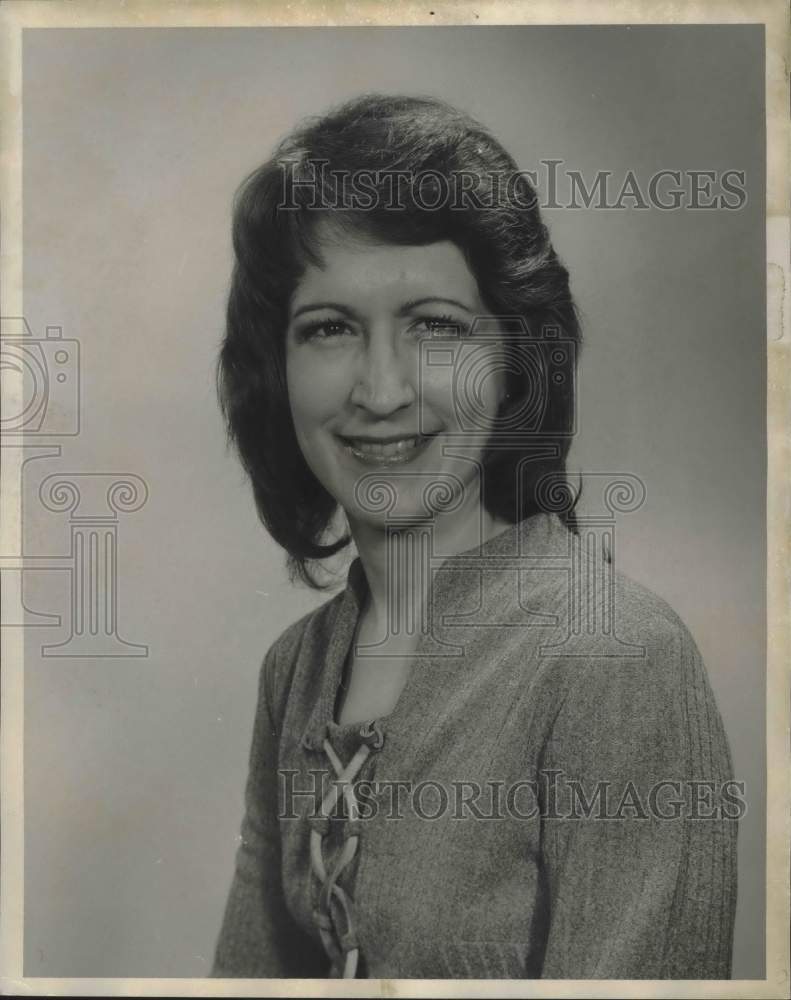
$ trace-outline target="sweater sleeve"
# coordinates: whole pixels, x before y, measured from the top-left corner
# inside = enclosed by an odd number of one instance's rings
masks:
[[[542,857],[549,903],[549,922],[541,978],[686,979],[730,979],[736,884],[736,820],[743,810],[738,788],[734,789],[729,746],[700,654],[681,620],[662,620],[652,627],[645,658],[600,658],[586,662],[558,713],[545,752],[542,781],[547,794],[542,822]]]
[[[236,852],[234,873],[214,956],[210,977],[274,978],[279,977],[325,977],[327,962],[320,944],[309,938],[295,922],[287,909],[282,885],[277,776],[278,756],[278,737],[273,717],[271,672],[274,668],[275,654],[273,646],[266,656],[259,675],[258,696],[245,793],[245,810],[241,827],[241,841]]]

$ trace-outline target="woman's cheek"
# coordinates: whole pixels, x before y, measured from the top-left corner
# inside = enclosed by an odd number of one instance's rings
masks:
[[[319,359],[313,358],[294,359],[287,372],[287,383],[290,402],[295,425],[300,426],[307,430],[311,427],[322,423],[333,416],[342,405],[343,387],[332,366],[322,365]]]
[[[432,432],[438,430],[452,430],[456,425],[455,393],[452,369],[424,368],[414,386],[420,415],[419,429],[424,432]]]

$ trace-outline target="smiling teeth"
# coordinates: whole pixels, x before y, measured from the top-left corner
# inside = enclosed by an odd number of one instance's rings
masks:
[[[403,454],[417,447],[421,439],[416,436],[395,441],[384,443],[349,439],[349,443],[353,450],[366,455],[391,457]]]

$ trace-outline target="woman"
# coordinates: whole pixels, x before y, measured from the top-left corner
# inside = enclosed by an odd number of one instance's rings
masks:
[[[357,550],[343,591],[286,629],[269,650],[262,665],[240,848],[211,974],[249,977],[594,978],[729,978],[735,892],[735,817],[728,746],[699,653],[685,626],[660,598],[611,570],[593,531],[581,534],[562,485],[573,418],[578,323],[565,269],[554,253],[529,181],[485,128],[434,99],[368,96],[351,102],[296,131],[239,189],[234,216],[235,265],[218,375],[223,414],[252,484],[259,516],[288,556],[292,576],[318,587],[322,561],[354,544]]]

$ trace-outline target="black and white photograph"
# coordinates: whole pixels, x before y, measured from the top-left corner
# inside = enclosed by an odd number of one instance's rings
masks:
[[[660,4],[520,5],[366,5],[46,3],[1,10],[4,62],[2,372],[2,992],[35,995],[366,996],[787,996],[789,976],[788,601],[788,91],[781,66],[789,36],[785,4],[692,4],[672,20]]]

